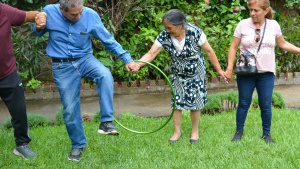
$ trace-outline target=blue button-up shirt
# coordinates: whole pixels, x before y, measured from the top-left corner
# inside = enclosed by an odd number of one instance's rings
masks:
[[[81,16],[79,20],[75,22],[72,22],[66,19],[59,8],[60,4],[55,4],[51,5],[47,5],[44,10],[47,14],[47,21],[45,29],[37,31],[35,26],[33,26],[33,30],[36,35],[41,36],[48,32],[49,34],[48,44],[46,50],[48,56],[55,58],[79,58],[84,56],[87,54],[92,54],[92,46],[91,35],[92,35],[101,41],[104,45],[107,50],[117,55],[126,64],[133,61],[129,52],[123,49],[122,47],[107,30],[104,26],[98,14],[93,10],[87,7],[83,7],[83,11]]]

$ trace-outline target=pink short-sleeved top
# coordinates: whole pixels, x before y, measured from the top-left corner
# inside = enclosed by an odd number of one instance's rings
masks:
[[[275,75],[276,71],[275,54],[276,38],[277,38],[283,35],[282,34],[280,26],[277,21],[273,20],[266,19],[266,27],[264,37],[262,42],[261,47],[258,53],[257,52],[258,47],[260,42],[261,41],[257,42],[255,40],[255,31],[256,27],[253,23],[251,18],[248,18],[243,20],[239,22],[234,33],[234,37],[239,38],[241,39],[240,48],[240,52],[242,53],[246,51],[250,52],[255,55],[256,55],[257,63],[257,67],[260,73],[261,72],[273,72]],[[264,24],[263,24],[260,29],[260,40],[262,39],[263,32],[264,28]]]

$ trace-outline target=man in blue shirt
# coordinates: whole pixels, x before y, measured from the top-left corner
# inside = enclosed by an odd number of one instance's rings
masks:
[[[79,161],[81,157],[82,151],[86,144],[86,137],[83,129],[80,105],[80,87],[82,78],[90,79],[97,84],[97,88],[101,110],[100,115],[101,122],[97,133],[104,134],[118,135],[116,128],[112,121],[114,120],[113,115],[114,111],[113,104],[113,78],[110,70],[103,65],[100,61],[93,56],[92,45],[90,34],[101,41],[108,51],[118,55],[123,61],[127,70],[131,71],[136,64],[132,59],[130,53],[124,50],[121,46],[107,30],[103,25],[99,16],[94,10],[83,6],[83,0],[60,0],[59,4],[53,4],[45,6],[44,11],[47,15],[47,21],[45,29],[38,31],[33,26],[33,31],[39,36],[43,35],[47,32],[49,32],[48,44],[46,50],[47,54],[52,58],[52,67],[54,80],[59,91],[64,111],[63,117],[66,125],[67,131],[72,143],[72,149],[68,159],[74,161]]]

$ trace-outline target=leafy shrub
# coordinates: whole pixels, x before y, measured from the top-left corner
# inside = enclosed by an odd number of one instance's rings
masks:
[[[286,108],[286,102],[285,102],[283,97],[281,93],[277,91],[274,91],[273,95],[272,96],[272,105],[276,108],[282,108],[280,109]]]
[[[234,0],[230,1],[226,0],[209,0],[203,1],[191,0],[187,1],[177,0],[145,0],[141,1],[131,0],[116,0],[112,1],[104,0],[99,1],[85,0],[85,5],[90,7],[97,11],[107,29],[114,35],[116,39],[123,47],[131,53],[134,60],[141,58],[150,48],[159,32],[164,29],[160,19],[168,9],[175,8],[179,9],[186,14],[188,21],[200,27],[206,34],[209,42],[216,54],[223,69],[227,68],[227,55],[236,25],[241,19],[249,17],[249,13],[246,0]],[[46,71],[52,71],[44,66],[47,65],[44,51],[47,37],[38,38],[30,35],[31,30],[28,25],[21,28],[23,29],[15,28],[12,34],[16,55],[18,67],[25,84],[32,79],[40,80],[42,76]],[[112,54],[107,52],[98,40],[93,40],[94,55],[106,66],[110,68],[116,81],[125,81],[130,82],[136,80],[161,79],[161,75],[157,70],[150,67],[143,67],[138,73],[131,73],[126,70],[123,63]],[[276,18],[281,26],[283,34],[287,40],[299,47],[299,29],[297,29],[299,22],[299,16],[290,16],[277,11]],[[277,72],[294,72],[299,71],[300,63],[297,55],[283,51],[277,47],[276,52],[277,58],[276,62],[277,66]],[[38,0],[0,0],[0,2],[8,4],[24,10],[39,10],[49,2]],[[161,54],[152,62],[168,75],[170,74],[170,58],[167,52],[163,50]],[[271,5],[275,5],[283,11],[290,10],[299,10],[299,0],[286,0],[282,1],[276,0]],[[207,75],[208,78],[218,76],[216,72],[206,56],[205,56]],[[33,85],[39,84],[35,82]]]
[[[286,108],[286,102],[285,102],[283,97],[281,93],[277,91],[274,91],[272,97],[272,106],[275,108],[283,109]],[[259,107],[258,102],[258,97],[259,96],[255,95],[252,100],[252,106],[253,108],[257,108]]]
[[[230,111],[236,109],[238,100],[238,92],[233,90],[229,90],[228,92],[216,93],[217,94],[208,95],[207,99],[207,103],[201,111],[201,113],[206,114],[212,114],[219,113],[223,111]]]
[[[117,23],[117,30],[111,26],[114,20],[113,18],[119,15],[116,10],[114,16],[110,17],[112,13],[106,13],[102,12],[114,8],[108,8],[102,11],[101,14],[105,20],[109,30],[114,33],[116,38],[125,49],[129,50],[135,60],[138,59],[149,50],[159,32],[164,29],[160,19],[166,11],[172,8],[177,8],[185,12],[188,21],[202,28],[207,35],[208,40],[215,52],[223,69],[227,68],[227,57],[228,51],[236,25],[241,19],[249,17],[249,12],[247,8],[247,1],[236,0],[232,1],[208,0],[209,4],[204,1],[191,1],[157,0],[147,0],[137,3],[133,3],[124,7],[131,8],[125,10],[127,16],[123,19],[123,23]],[[146,80],[149,79],[160,79],[160,73],[150,67],[144,67],[137,73],[133,74],[126,71],[122,65],[123,63],[116,59],[110,62],[113,74],[116,80],[125,81],[129,82],[138,79]],[[299,20],[298,16],[295,17],[285,16],[278,11],[277,19],[282,27],[282,31],[286,39],[299,47],[299,41],[297,29],[299,24],[297,21]],[[280,49],[276,48],[276,53],[279,59],[276,60],[277,66],[277,72],[292,72],[299,71],[300,63],[297,59],[297,55],[285,52]],[[166,53],[162,53],[152,62],[169,75],[170,73],[170,66],[169,55]],[[218,76],[212,65],[209,61],[207,57],[205,57],[206,60],[207,78]],[[300,1],[288,0],[284,1],[285,6],[291,8],[294,4],[298,5]],[[98,1],[98,6],[104,6],[105,1]],[[107,54],[106,58],[109,59],[115,57]],[[95,53],[101,52],[104,49],[96,50]],[[128,5],[128,0],[123,2]],[[275,1],[272,5],[277,4]]]
[[[28,87],[34,89],[41,84],[37,77],[41,76],[50,70],[49,65],[50,65],[47,59],[45,59],[46,55],[45,54],[46,43],[47,37],[38,37],[31,33],[31,28],[30,24],[24,24],[21,29],[18,27],[12,27],[12,39],[14,47],[14,55],[15,55],[19,73],[22,78],[24,84]]]
[[[299,3],[300,5],[300,0],[285,0],[284,6],[288,7],[290,9],[294,9],[292,8],[300,10],[300,8]]]
[[[29,114],[27,115],[28,119],[28,123],[30,128],[32,128],[40,126],[45,127],[43,126],[48,126],[52,124],[52,121],[48,118],[42,115],[38,114]]]
[[[6,119],[1,126],[1,130],[2,128],[7,129],[8,129],[12,128],[11,119]]]
[[[52,121],[48,118],[44,117],[43,115],[37,114],[28,114],[27,116],[28,120],[28,124],[29,128],[33,128],[37,127],[42,126],[42,127],[52,125]],[[11,119],[6,119],[1,128],[9,129],[13,127],[12,126]]]
[[[58,111],[55,116],[55,124],[58,125],[64,125],[65,123],[63,118],[63,114],[64,112],[63,107],[60,107]],[[83,114],[82,117],[83,122],[87,122],[91,121],[90,116],[87,114]]]
[[[26,10],[31,9],[39,9],[45,4],[45,0],[0,0],[1,3],[9,4],[10,5],[16,7],[20,9]]]
[[[299,38],[300,30],[298,29],[300,22],[300,16],[296,16],[292,17],[290,16],[286,16],[279,12],[278,12],[276,16],[279,23],[281,27],[283,35],[286,41],[287,41],[299,47],[300,45],[300,36]],[[299,55],[294,53],[288,52],[283,50],[277,46],[276,46],[275,50],[277,62],[277,73],[284,72],[282,73],[293,72],[299,72],[300,70],[300,64]]]
[[[100,111],[97,111],[95,115],[92,119],[92,120],[90,121],[95,122],[99,123],[100,121]]]
[[[231,111],[236,109],[237,108],[238,100],[238,92],[233,90],[229,90],[228,92],[216,93],[217,94],[208,95],[207,102],[207,103],[201,111],[204,114],[213,114],[223,112]],[[279,108],[283,109],[286,108],[286,104],[280,92],[274,91],[272,97],[272,106],[275,108]],[[256,94],[252,99],[252,103],[250,108],[258,108],[258,98]]]
[[[63,107],[60,107],[58,111],[55,116],[55,124],[57,125],[61,125],[66,124],[64,122],[63,115],[63,111],[64,113]]]

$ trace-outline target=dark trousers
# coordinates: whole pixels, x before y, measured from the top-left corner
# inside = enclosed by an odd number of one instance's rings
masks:
[[[15,140],[17,146],[23,145],[25,143],[29,143],[31,140],[28,135],[28,126],[25,100],[24,91],[21,80],[19,75],[16,70],[15,72],[5,78],[0,80],[0,96],[1,98],[4,102],[8,109],[11,116],[11,122],[14,130],[14,134]]]
[[[258,97],[258,102],[261,112],[262,126],[263,134],[270,134],[272,115],[272,97],[275,77],[273,73],[269,72],[267,73],[260,73],[255,75],[247,76],[237,76],[237,81],[239,97],[238,106],[236,112],[236,116],[237,132],[243,132],[244,128],[244,125],[248,111],[252,101],[252,97],[253,95],[254,89],[256,89]]]

